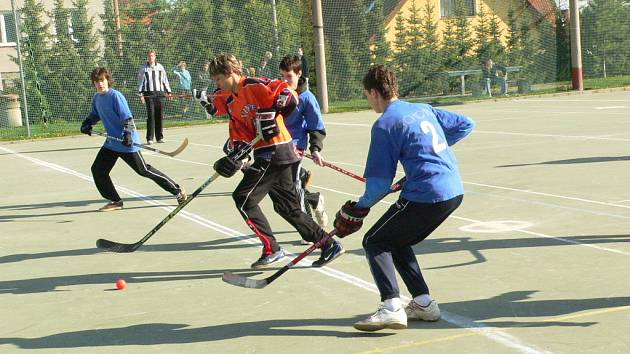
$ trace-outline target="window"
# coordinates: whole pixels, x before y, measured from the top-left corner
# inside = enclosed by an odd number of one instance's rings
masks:
[[[7,12],[5,13],[0,13],[0,45],[15,45],[17,40],[15,28],[15,22],[14,17],[12,12]]]
[[[456,10],[457,6],[460,2],[464,5],[465,11],[465,16],[474,16],[476,13],[475,0],[440,0],[440,9],[441,17],[451,17],[456,16]]]

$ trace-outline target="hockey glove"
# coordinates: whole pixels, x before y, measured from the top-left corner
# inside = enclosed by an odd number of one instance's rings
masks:
[[[127,147],[131,147],[133,145],[132,134],[130,131],[124,131],[123,134],[122,140],[122,144]]]
[[[213,167],[216,172],[220,175],[224,177],[229,178],[233,176],[236,172],[240,170],[242,166],[242,162],[236,161],[232,158],[228,156],[225,156],[214,163]]]
[[[92,130],[92,125],[89,121],[88,119],[87,119],[83,121],[83,122],[80,129],[81,133],[86,134],[91,136]]]
[[[212,103],[208,100],[207,93],[205,90],[201,90],[193,89],[193,96],[200,104],[206,110],[207,114],[212,115],[216,114],[216,109]]]
[[[337,213],[335,218],[334,225],[337,231],[336,235],[340,238],[342,238],[359,230],[363,224],[363,220],[368,214],[370,210],[369,208],[360,208],[356,207],[356,202],[351,201],[347,201]]]
[[[279,129],[277,125],[276,118],[276,111],[272,109],[259,109],[256,114],[255,121],[256,129],[258,134],[262,136],[263,140],[269,141],[279,134]]]

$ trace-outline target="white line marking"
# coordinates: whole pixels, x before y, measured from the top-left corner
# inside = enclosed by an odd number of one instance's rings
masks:
[[[616,138],[611,138],[604,136],[580,136],[564,135],[550,134],[528,133],[523,133],[499,131],[475,130],[473,133],[480,134],[486,134],[509,135],[522,136],[545,137],[573,139],[599,140],[620,141],[626,142],[630,142],[630,139]]]
[[[549,353],[531,345],[523,343],[520,339],[493,327],[487,327],[471,319],[444,311],[441,318],[448,322],[464,329],[476,332],[496,342],[517,350],[523,353]],[[259,243],[257,239],[251,238],[237,231],[211,221],[193,213],[182,211],[176,216],[180,216],[225,235],[235,237],[247,243],[258,245]],[[310,270],[316,271],[374,293],[379,293],[375,286],[376,285],[350,274],[345,273],[329,267],[323,267],[321,268],[310,268]],[[91,177],[65,167],[52,163],[26,156],[22,154],[0,146],[0,149],[15,156],[25,159],[35,164],[42,166],[80,178],[87,181],[93,182]],[[127,188],[116,186],[123,192],[141,199],[147,203],[158,206],[170,213],[174,208]],[[300,263],[310,264],[312,262],[303,260]],[[403,297],[407,302],[411,299],[407,297]],[[287,253],[294,257],[291,253]]]
[[[596,110],[600,110],[615,109],[623,109],[628,108],[625,106],[609,106],[605,107],[595,107]]]

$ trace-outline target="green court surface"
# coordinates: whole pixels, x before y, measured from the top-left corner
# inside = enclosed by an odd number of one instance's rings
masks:
[[[221,276],[226,270],[261,279],[279,268],[255,272],[248,267],[260,254],[259,243],[236,211],[230,195],[240,177],[217,179],[135,253],[121,254],[103,252],[94,246],[98,237],[128,243],[139,240],[167,215],[177,201],[149,180],[137,176],[121,160],[111,173],[125,202],[125,210],[105,213],[95,211],[104,204],[91,179],[90,167],[103,138],[86,136],[0,144],[0,315],[0,352],[75,353],[542,353],[630,353],[630,291],[628,275],[630,264],[630,93],[622,90],[601,93],[532,97],[445,107],[471,116],[477,123],[476,131],[454,147],[467,191],[462,205],[431,237],[414,247],[434,297],[439,301],[444,316],[436,323],[410,323],[408,330],[365,333],[354,330],[351,324],[375,311],[379,301],[361,246],[361,231],[342,240],[348,253],[322,269],[309,268],[318,251],[264,289],[245,289],[221,282]],[[227,134],[227,124],[168,129],[165,143],[157,148],[174,149],[188,136],[191,145],[175,158],[145,152],[146,160],[192,192],[213,173],[211,165],[219,157]],[[361,175],[375,113],[364,112],[325,115],[328,135],[323,152],[328,161]],[[310,189],[324,193],[330,218],[345,201],[362,194],[363,183],[330,169],[304,162],[314,175]],[[299,244],[299,235],[275,213],[268,199],[262,205],[283,247],[294,257],[307,248]],[[392,195],[371,210],[364,232],[397,197]],[[121,277],[129,283],[125,290],[115,290],[115,281]]]

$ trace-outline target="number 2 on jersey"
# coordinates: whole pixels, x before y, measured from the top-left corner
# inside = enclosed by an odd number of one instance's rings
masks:
[[[432,137],[432,145],[433,149],[436,154],[439,153],[447,148],[447,144],[444,142],[439,142],[439,136],[435,128],[430,122],[426,121],[421,121],[420,125],[422,130],[424,134],[430,133]]]

